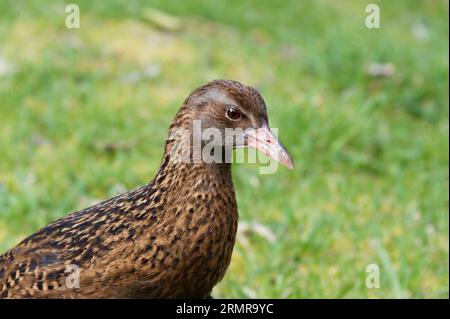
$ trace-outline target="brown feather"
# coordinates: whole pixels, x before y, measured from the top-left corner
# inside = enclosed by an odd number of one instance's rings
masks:
[[[0,256],[0,297],[20,298],[106,298],[140,297],[149,298],[200,298],[207,297],[216,283],[222,279],[230,262],[236,234],[238,215],[230,164],[182,163],[173,161],[171,156],[176,140],[168,138],[161,166],[155,178],[144,186],[69,215],[50,224],[21,242],[16,247]],[[259,94],[253,89],[237,82],[220,80],[212,82],[194,91],[185,102],[176,116],[169,130],[188,128],[199,113],[214,114],[220,108],[214,100],[204,97],[212,90],[220,90],[248,111],[249,116],[268,121],[264,102]],[[68,288],[66,282],[68,277],[67,266],[73,264],[80,267],[80,288]]]

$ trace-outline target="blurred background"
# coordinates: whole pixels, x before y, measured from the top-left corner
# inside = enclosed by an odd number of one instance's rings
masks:
[[[5,251],[47,223],[113,195],[147,183],[158,169],[169,124],[182,102],[194,88],[216,78],[234,79],[257,87],[265,98],[271,122],[297,163],[294,172],[280,167],[275,175],[258,175],[258,165],[234,164],[233,173],[240,215],[240,227],[231,265],[224,279],[214,290],[214,297],[234,298],[449,298],[449,152],[448,55],[449,17],[447,1],[378,1],[381,17],[379,29],[368,29],[365,24],[367,1],[167,1],[119,0],[103,1],[34,1],[0,0],[0,252]],[[81,27],[73,30],[66,27],[66,4],[79,4]],[[380,289],[366,288],[366,266],[377,263],[380,270]]]

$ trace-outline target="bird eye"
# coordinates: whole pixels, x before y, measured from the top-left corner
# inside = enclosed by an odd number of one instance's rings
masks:
[[[239,111],[237,109],[233,108],[229,108],[226,113],[226,115],[229,119],[233,120],[237,120],[239,119],[241,115]]]

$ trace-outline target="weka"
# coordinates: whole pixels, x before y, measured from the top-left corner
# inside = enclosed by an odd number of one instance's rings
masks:
[[[188,161],[180,161],[178,147],[183,134],[174,134],[180,128],[194,140],[192,125],[198,119],[205,128],[238,128],[247,129],[241,135],[223,144],[222,148],[251,147],[259,149],[292,169],[293,162],[284,148],[269,129],[265,102],[257,91],[236,81],[224,80],[215,80],[193,91],[183,104],[170,127],[162,163],[155,178],[146,185],[67,216],[52,223],[25,239],[14,248],[0,256],[0,297],[15,298],[203,298],[208,297],[214,285],[222,279],[230,262],[236,234],[238,214],[229,161],[192,161],[193,154],[188,154]],[[79,278],[69,278],[75,275]]]

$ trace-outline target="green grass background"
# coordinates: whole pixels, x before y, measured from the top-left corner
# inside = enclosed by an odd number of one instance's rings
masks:
[[[448,1],[377,1],[381,9],[381,29],[367,29],[364,24],[367,1],[138,1],[72,1],[81,7],[81,29],[66,29],[65,1],[34,1],[0,0],[0,56],[11,70],[0,75],[0,252],[9,249],[26,236],[55,219],[122,191],[142,185],[152,178],[159,165],[168,126],[179,106],[192,89],[215,78],[235,79],[259,88],[267,103],[272,126],[279,128],[279,135],[297,163],[294,172],[281,168],[274,175],[258,175],[258,165],[234,164],[233,172],[241,222],[264,224],[275,236],[274,242],[251,230],[241,234],[228,272],[214,292],[215,297],[308,298],[449,298],[449,220],[448,29]],[[162,30],[144,18],[146,8],[155,8],[174,16],[183,24],[179,30]],[[374,78],[365,71],[371,63],[392,63],[396,72],[390,77]],[[381,283],[379,290],[365,287],[366,265],[379,264]],[[129,83],[123,79],[149,66],[160,71],[157,75]]]

